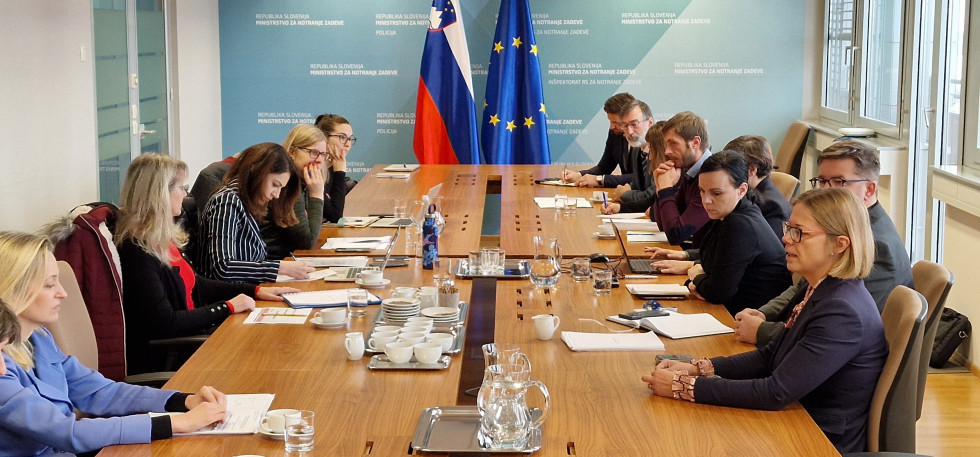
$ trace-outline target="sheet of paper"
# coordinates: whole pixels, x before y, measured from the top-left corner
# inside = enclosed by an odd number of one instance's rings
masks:
[[[347,294],[346,289],[333,289],[328,290],[304,292],[285,294],[282,296],[289,306],[301,309],[309,313],[310,308],[325,307],[346,306],[347,302]],[[380,304],[381,299],[372,293],[368,293],[368,304]],[[271,308],[274,309],[284,309],[282,308]]]
[[[674,295],[686,295],[690,293],[689,289],[686,286],[678,284],[636,284],[634,283],[625,285],[631,294],[649,296],[660,295],[671,296]]]
[[[177,433],[174,435],[218,435],[241,434],[253,434],[257,432],[263,417],[269,409],[274,398],[274,394],[227,394],[226,398],[227,404],[225,423],[211,425],[190,433]],[[151,417],[180,414],[182,413],[150,413]]]
[[[614,220],[611,220],[612,224],[618,229],[647,231],[660,231],[659,227],[656,222],[651,221],[647,219],[618,219]]]
[[[666,233],[662,232],[646,231],[627,231],[627,242],[667,242]]]
[[[348,217],[344,216],[337,223],[337,227],[365,227],[379,219],[378,217],[372,216],[352,216]]]
[[[587,333],[563,331],[561,337],[572,351],[665,351],[664,343],[653,332],[643,333]]]
[[[369,260],[367,256],[336,256],[332,257],[299,257],[295,259],[312,263],[314,267],[363,267],[367,266]]]
[[[378,172],[375,176],[379,178],[398,179],[407,179],[411,176],[410,173],[396,172]]]
[[[671,313],[667,316],[645,318],[641,320],[641,327],[651,329],[656,332],[672,339],[677,339],[718,334],[733,333],[733,329],[723,324],[713,316],[707,313],[689,314]]]
[[[538,207],[544,209],[555,208],[555,201],[554,197],[535,197],[534,200]],[[586,199],[579,196],[576,200],[576,206],[580,208],[591,208],[591,203]]]
[[[290,276],[281,274],[277,275],[276,281],[277,283],[284,282],[301,282],[318,280],[322,280],[326,277],[330,276],[334,276],[337,274],[335,271],[328,269],[323,269],[321,270],[317,270],[312,273],[310,273],[308,279],[296,279]]]
[[[538,184],[555,186],[568,187],[577,187],[577,184],[568,182],[564,182],[557,178],[549,179],[541,180],[537,182]]]
[[[384,171],[391,172],[409,172],[414,171],[420,168],[420,164],[393,164],[387,166],[383,168]]]
[[[311,313],[312,309],[274,308],[254,308],[244,322],[246,324],[304,324]]]
[[[383,236],[381,237],[345,237],[329,238],[321,248],[322,249],[355,248],[386,249],[390,241],[392,236]]]
[[[640,212],[642,213],[621,213],[606,215],[600,214],[595,216],[601,218],[602,218],[603,222],[609,222],[612,220],[619,220],[624,219],[626,220],[642,218],[647,219],[647,214]]]

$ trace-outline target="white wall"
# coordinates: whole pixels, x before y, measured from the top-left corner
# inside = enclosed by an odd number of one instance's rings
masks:
[[[980,302],[977,298],[980,294],[980,282],[975,281],[980,255],[980,222],[980,217],[950,205],[946,205],[944,240],[943,265],[955,275],[956,279],[947,299],[946,306],[956,310],[971,319],[974,327],[974,334],[959,350],[973,365],[980,365],[977,359],[980,349],[980,339],[975,336],[980,329]]]
[[[91,6],[89,1],[41,0],[5,0],[0,3],[0,145],[0,170],[4,171],[0,185],[0,230],[32,231],[78,204],[97,200],[97,146]]]

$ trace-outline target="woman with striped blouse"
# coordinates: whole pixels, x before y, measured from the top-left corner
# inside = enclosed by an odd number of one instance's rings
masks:
[[[203,275],[210,278],[234,282],[260,283],[274,282],[278,274],[304,280],[314,270],[310,263],[299,261],[267,261],[267,248],[259,229],[259,222],[268,218],[273,223],[283,228],[299,223],[292,208],[299,194],[299,180],[290,178],[298,174],[288,153],[282,146],[274,143],[260,143],[243,150],[225,177],[221,188],[210,198],[200,219],[200,268]]]

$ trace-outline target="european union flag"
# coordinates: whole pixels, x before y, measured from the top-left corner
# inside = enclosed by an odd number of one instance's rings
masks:
[[[502,0],[490,59],[481,137],[484,155],[488,164],[551,164],[550,151],[547,133],[546,113],[537,45],[534,37],[528,0]]]

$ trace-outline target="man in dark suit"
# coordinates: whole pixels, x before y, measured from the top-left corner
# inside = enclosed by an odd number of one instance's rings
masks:
[[[756,204],[760,209],[764,217],[778,237],[782,237],[782,223],[788,220],[792,209],[787,198],[775,187],[770,178],[773,167],[773,160],[770,145],[764,137],[755,135],[743,135],[729,142],[724,149],[736,151],[744,156],[749,168],[749,177],[748,184],[751,189],[745,197]]]
[[[875,247],[874,265],[869,275],[864,279],[864,283],[877,305],[879,312],[883,309],[888,296],[897,284],[912,288],[911,260],[893,223],[878,201],[877,196],[877,185],[880,169],[879,155],[875,149],[855,141],[842,141],[827,147],[818,157],[819,176],[810,180],[812,187],[845,187],[863,200],[868,210]],[[807,286],[805,280],[791,287],[758,310],[746,309],[735,315],[736,336],[739,341],[763,346],[783,331],[783,324],[795,304],[790,302],[798,290]]]
[[[624,128],[621,118],[624,110],[637,100],[631,95],[625,92],[616,94],[605,101],[603,108],[611,125],[610,126],[604,151],[597,165],[588,169],[577,172],[566,170],[561,178],[565,181],[586,187],[603,187],[614,188],[620,185],[629,184],[633,179],[633,173],[640,170],[634,170],[633,159],[641,154],[639,147],[631,146],[624,134]],[[621,175],[611,175],[618,165]]]

